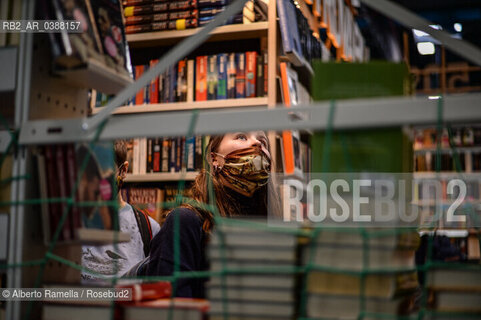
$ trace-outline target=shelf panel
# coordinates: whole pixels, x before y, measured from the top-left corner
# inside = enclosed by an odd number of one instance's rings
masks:
[[[202,28],[194,28],[194,29],[163,31],[145,33],[133,34],[127,35],[127,40],[131,48],[135,48],[153,46],[165,46],[174,44],[186,38],[191,36]],[[265,36],[267,36],[268,22],[258,22],[250,24],[236,24],[221,26],[211,32],[211,37],[206,41],[210,42],[215,41],[238,40],[243,39],[259,38]]]
[[[115,94],[134,81],[127,75],[122,74],[111,68],[93,59],[89,59],[86,67],[77,69],[62,70],[54,71],[58,74],[62,76],[65,80],[74,85],[83,88],[93,88],[101,92],[108,94]]]
[[[128,174],[124,182],[152,182],[173,181],[179,181],[184,180],[189,181],[193,181],[198,174],[198,172],[183,172],[167,173],[163,172],[161,173],[157,173],[139,174],[133,175],[135,174]]]
[[[259,97],[257,98],[231,99],[188,102],[167,103],[157,104],[148,104],[127,106],[123,106],[116,109],[112,114],[126,114],[139,113],[152,112],[175,111],[187,110],[202,109],[230,108],[235,107],[266,106],[267,106],[267,97]],[[98,108],[93,108],[92,113],[95,114],[99,112],[103,107]]]
[[[481,152],[481,146],[458,146],[460,147],[455,147],[456,152]],[[431,147],[433,148],[425,148],[414,150],[415,155],[416,154],[421,154],[429,152],[433,152],[433,153],[437,152],[437,148],[435,147]],[[442,148],[440,149],[441,153],[453,153],[453,149],[449,148]]]
[[[474,179],[476,178],[481,179],[481,172],[458,172],[449,171],[445,172],[438,172],[440,173],[432,172],[414,172],[413,174],[413,178],[416,179],[425,179],[446,178],[457,178],[468,177],[471,179],[469,180]]]

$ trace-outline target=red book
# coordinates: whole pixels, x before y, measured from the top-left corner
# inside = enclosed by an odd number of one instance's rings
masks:
[[[132,301],[137,302],[157,299],[164,298],[168,298],[172,296],[172,287],[170,282],[166,281],[161,281],[153,283],[143,283],[124,285],[117,285],[116,288],[123,288],[132,289]]]
[[[48,184],[47,182],[48,190],[48,198],[57,198],[60,192],[59,190],[58,183],[52,183],[58,181],[58,177],[55,162],[56,164],[55,153],[55,145],[49,145],[45,147],[45,151],[46,173]],[[51,234],[49,236],[50,240],[51,240],[60,220],[61,210],[61,206],[57,203],[49,203],[48,207],[49,209],[49,222]],[[63,235],[61,232],[58,239],[63,241]]]
[[[256,75],[257,57],[257,52],[253,51],[248,51],[250,52],[246,52],[246,97],[255,97],[256,95],[256,81],[257,73]]]
[[[158,76],[151,80],[150,89],[150,103],[159,103],[159,78]],[[152,59],[154,60],[150,60],[150,68],[154,67],[159,61],[158,59]]]
[[[75,153],[75,148],[73,144],[67,144],[66,149],[67,171],[67,182],[68,180],[67,187],[68,185],[67,193],[68,197],[71,197],[77,182],[77,167]],[[75,235],[74,230],[81,227],[81,217],[78,206],[74,204],[71,209],[71,219],[72,235]],[[75,191],[74,200],[78,202],[78,194],[76,189]]]
[[[203,55],[205,56],[200,56],[196,57],[196,75],[195,88],[196,92],[195,99],[197,101],[206,101],[207,99],[207,56]]]
[[[142,89],[138,91],[135,98],[135,104],[138,105],[144,104],[144,93],[145,89]],[[135,69],[135,79],[139,79],[142,75],[144,71],[144,65],[138,65],[134,67]]]

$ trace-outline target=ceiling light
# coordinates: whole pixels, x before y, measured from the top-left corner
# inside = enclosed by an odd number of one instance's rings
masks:
[[[433,43],[431,42],[418,42],[417,45],[418,52],[422,55],[430,55],[435,53],[435,47]]]

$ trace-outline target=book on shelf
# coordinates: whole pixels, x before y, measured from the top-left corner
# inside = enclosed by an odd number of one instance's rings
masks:
[[[127,42],[125,36],[125,31],[121,9],[121,4],[119,0],[97,0],[93,1],[89,0],[87,2],[91,8],[92,16],[95,22],[99,37],[105,57],[106,64],[120,73],[128,75],[127,64],[130,63],[130,56]]]
[[[105,65],[105,57],[95,22],[92,18],[92,14],[89,2],[79,1],[68,2],[64,0],[56,0],[51,2],[43,0],[40,4],[43,18],[47,20],[56,20],[60,21],[73,20],[81,23],[82,27],[82,33],[69,33],[65,30],[56,34],[49,34],[49,40],[52,48],[53,58],[53,63],[56,68],[61,68],[65,69],[82,67],[88,63],[89,59],[93,59]]]
[[[217,55],[217,67],[218,73],[216,98],[220,100],[221,99],[226,99],[227,97],[227,54],[225,53],[221,53]]]
[[[227,98],[231,99],[236,98],[236,63],[235,61],[236,57],[235,53],[229,53],[228,55],[227,68],[226,67],[227,73]]]
[[[289,0],[277,0],[277,7],[279,19],[279,23],[282,42],[282,46],[284,54],[290,58],[290,59],[295,65],[300,66],[302,65],[303,57],[297,22],[296,12],[296,8],[294,4]]]
[[[39,195],[44,199],[52,198],[73,199],[73,205],[68,206],[67,201],[44,203],[41,206],[43,229],[45,243],[49,242],[60,222],[63,215],[66,211],[66,217],[59,236],[59,241],[67,241],[79,239],[78,231],[82,228],[89,228],[105,230],[115,230],[114,219],[116,212],[116,205],[112,203],[105,204],[104,202],[111,202],[116,198],[114,193],[115,187],[113,153],[112,145],[107,143],[89,144],[70,144],[48,145],[39,149],[36,153],[39,182]],[[77,204],[87,200],[89,204]]]
[[[207,70],[207,100],[216,100],[217,96],[217,88],[218,82],[217,84],[218,78],[217,57],[217,55],[210,55],[209,57],[208,55]]]
[[[246,68],[245,63],[245,53],[236,53],[235,56],[236,78],[235,76],[235,97],[238,98],[245,98],[246,90],[246,76],[245,72]]]
[[[246,93],[246,97],[256,97],[256,86],[257,74],[256,76],[257,70],[257,52],[253,51],[249,51],[245,53],[246,67],[246,72],[245,70],[246,78],[246,90],[245,88]]]
[[[152,218],[157,221],[161,221],[160,220],[162,209],[160,205],[164,202],[164,191],[159,188],[141,188],[129,186],[122,188],[121,192],[123,200],[132,205],[134,205],[141,209],[145,209],[145,210],[150,216]]]
[[[197,56],[196,58],[195,87],[195,101],[203,101],[207,100],[207,56]]]

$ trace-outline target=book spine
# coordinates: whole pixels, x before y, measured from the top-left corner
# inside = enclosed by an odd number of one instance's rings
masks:
[[[147,157],[146,172],[148,173],[152,173],[153,171],[153,139],[151,138],[147,138]]]
[[[194,82],[195,68],[195,64],[194,60],[190,59],[187,62],[187,92],[186,101],[189,102],[193,102],[194,100]]]
[[[208,57],[208,61],[207,82],[207,100],[215,100],[216,98],[217,84],[218,73],[217,75],[217,55],[212,55]]]
[[[203,144],[202,140],[203,140],[201,135],[197,135],[196,137],[195,135],[195,148],[194,163],[194,167],[197,171],[198,170],[202,169],[203,161],[203,157],[202,159],[203,153]]]
[[[158,76],[151,80],[150,87],[150,103],[159,103],[159,78]],[[154,59],[150,61],[150,66],[151,68],[155,66],[159,61],[158,59]]]
[[[186,101],[187,95],[187,60],[183,59],[185,60],[180,60],[178,64],[177,86],[177,101],[179,102]]]
[[[185,139],[185,141],[187,156],[186,170],[189,171],[194,171],[195,169],[195,136],[193,136]]]
[[[144,104],[149,104],[150,102],[150,83],[144,87]],[[149,67],[149,65],[144,65],[144,73],[146,73],[148,71]]]
[[[257,52],[253,51],[249,51],[251,52],[246,52],[246,97],[255,97],[256,93],[256,79],[257,75],[256,74],[257,56]]]
[[[166,138],[164,138],[162,142],[162,147],[161,166],[161,172],[169,172],[169,153],[170,143],[170,139]]]
[[[245,53],[236,53],[236,78],[235,82],[236,88],[236,98],[245,98],[245,89],[246,85],[245,72]]]
[[[169,12],[169,16],[168,20],[188,19],[198,19],[199,15],[199,11],[196,9],[192,10],[188,10],[175,12]]]
[[[139,159],[139,174],[144,174],[148,171],[146,170],[147,158],[147,139],[145,138],[140,138],[139,143],[139,154],[140,152]]]
[[[135,103],[136,105],[140,105],[144,103],[144,97],[145,89],[143,88],[137,92],[135,99]],[[135,78],[136,80],[140,78],[142,75],[144,71],[144,65],[138,65],[134,67],[135,71]]]
[[[226,67],[227,61],[227,54],[223,53],[219,54],[218,53],[217,61],[218,67],[217,65],[218,73],[217,94],[217,99],[226,99],[227,97],[227,74]]]
[[[257,68],[256,81],[256,96],[259,97],[263,97],[264,95],[264,56],[261,52],[261,54],[257,55],[257,63],[256,70]]]
[[[207,56],[199,56],[197,57],[196,58],[196,89],[195,87],[196,93],[196,101],[203,101],[207,100]]]
[[[138,138],[134,138],[133,141],[133,153],[132,170],[132,174],[140,174],[140,149],[139,151],[140,143],[140,139]]]
[[[171,138],[170,141],[170,153],[169,162],[170,172],[176,172],[176,164],[177,146],[177,139],[173,138]]]
[[[197,4],[198,8],[210,7],[214,7],[225,6],[229,4],[228,0],[197,0]]]
[[[236,98],[236,89],[235,85],[236,77],[236,68],[235,57],[235,53],[231,53],[228,55],[227,68],[227,98],[231,99]]]
[[[164,92],[163,97],[163,102],[166,103],[170,102],[170,93],[171,95],[170,86],[171,88],[170,83],[171,78],[170,76],[171,68],[168,68],[165,72],[164,76],[164,80],[163,91]]]
[[[264,67],[264,96],[268,96],[268,56],[267,52],[264,52],[264,57],[263,61]]]
[[[160,172],[161,156],[161,149],[162,139],[160,138],[155,138],[153,144],[153,172]]]
[[[170,83],[169,90],[170,91],[169,96],[169,101],[167,102],[176,102],[177,94],[177,69],[178,71],[177,65],[179,64],[173,64],[169,69],[169,74],[170,78],[169,83]]]
[[[225,10],[225,6],[220,6],[222,7],[207,7],[199,9],[199,18],[207,17],[211,17],[216,15],[224,11]]]
[[[169,2],[169,11],[177,11],[184,10],[193,9],[197,8],[197,0],[192,0],[190,1],[177,1]]]
[[[177,137],[176,140],[176,158],[175,172],[180,172],[182,168],[183,150],[182,138],[181,137]]]

